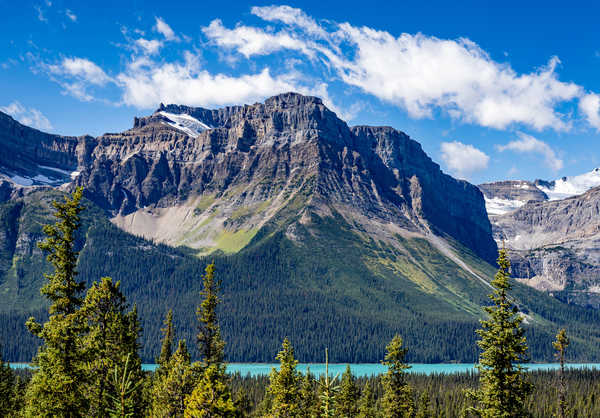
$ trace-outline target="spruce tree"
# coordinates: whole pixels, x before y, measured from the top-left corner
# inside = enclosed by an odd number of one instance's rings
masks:
[[[75,250],[76,234],[80,226],[80,214],[84,209],[81,204],[82,188],[77,188],[73,194],[62,202],[56,201],[52,203],[57,212],[53,215],[59,220],[53,225],[46,225],[43,229],[48,238],[38,246],[48,254],[47,259],[54,268],[54,273],[45,275],[47,282],[41,289],[41,293],[49,299],[50,303],[48,322],[39,325],[32,317],[27,322],[27,327],[33,334],[42,340],[42,344],[33,362],[36,368],[26,395],[26,415],[44,417],[78,417],[86,414],[88,410],[86,391],[87,375],[85,367],[85,357],[82,347],[82,337],[86,330],[86,324],[79,310],[82,302],[81,295],[85,284],[77,279],[76,266],[79,252]]]
[[[157,364],[159,365],[157,372],[160,373],[162,368],[166,367],[169,361],[172,354],[172,347],[174,339],[173,318],[173,313],[171,308],[167,313],[164,323],[164,328],[161,329],[163,336],[162,344],[160,354],[157,360]]]
[[[376,418],[377,416],[375,409],[375,402],[372,389],[371,384],[367,381],[362,391],[362,394],[359,400],[358,405],[358,418]]]
[[[297,417],[301,413],[299,392],[300,386],[300,377],[297,370],[298,361],[294,357],[294,350],[287,337],[282,344],[282,349],[275,358],[280,361],[280,367],[279,371],[273,368],[270,375],[270,383],[265,394],[270,400],[270,407],[268,416],[280,418]]]
[[[329,375],[328,350],[329,349],[325,348],[325,375],[319,379],[319,397],[321,401],[321,417],[327,418],[336,416],[336,398],[340,387],[335,384],[340,374],[337,374],[332,380]]]
[[[411,367],[405,363],[405,358],[408,351],[403,345],[402,338],[397,334],[386,347],[387,351],[383,364],[388,366],[388,370],[382,379],[384,393],[383,394],[382,405],[386,416],[391,418],[410,417],[414,416],[414,403],[411,386],[406,382],[406,370]]]
[[[1,346],[0,349],[0,417],[8,417],[13,412],[16,407],[14,403],[14,396],[16,389],[16,381],[15,376],[9,365],[9,364],[3,362]]]
[[[310,368],[308,366],[306,372],[302,379],[299,392],[300,415],[299,416],[303,418],[310,418],[318,415],[319,404],[315,386],[315,380],[314,375],[310,372]]]
[[[347,365],[346,369],[341,379],[340,388],[339,392],[336,398],[336,413],[341,417],[352,418],[358,416],[358,401],[360,396],[360,392],[355,379],[352,373],[349,365]]]
[[[151,417],[183,417],[185,409],[185,400],[192,392],[196,378],[191,366],[190,357],[184,340],[180,340],[177,349],[164,366],[161,374],[156,376],[153,384],[152,393],[152,398]]]
[[[565,329],[561,329],[556,335],[556,339],[552,344],[556,351],[555,355],[559,361],[560,367],[558,371],[559,383],[558,391],[557,418],[565,418],[567,413],[566,391],[567,391],[565,379],[565,358],[566,350],[570,342]]]
[[[476,331],[481,338],[478,342],[481,351],[478,367],[481,387],[478,391],[468,393],[477,401],[477,406],[469,409],[481,417],[520,417],[527,416],[525,405],[526,399],[532,390],[532,385],[526,380],[521,363],[527,361],[527,346],[524,330],[521,326],[522,320],[517,308],[510,299],[508,293],[511,288],[509,271],[510,263],[505,249],[500,249],[497,262],[500,268],[491,283],[494,290],[490,297],[493,305],[484,307],[489,319],[479,321],[483,327]]]
[[[113,283],[111,278],[103,277],[100,282],[93,283],[86,295],[81,312],[86,318],[89,331],[83,340],[87,361],[87,366],[90,378],[87,392],[90,400],[90,406],[89,415],[102,417],[106,416],[111,396],[116,396],[117,390],[108,378],[116,367],[123,367],[126,359],[129,359],[130,378],[135,379],[134,385],[142,378],[139,372],[135,373],[134,368],[139,366],[139,358],[137,354],[137,346],[132,345],[131,326],[131,319],[126,312],[126,300],[120,289],[120,282]]]
[[[218,291],[218,285],[214,277],[214,263],[207,266],[203,278],[203,289],[201,293],[203,300],[197,310],[197,315],[200,323],[198,337],[199,350],[201,355],[201,363],[193,368],[201,371],[201,377],[193,391],[186,401],[185,417],[234,417],[235,409],[226,374],[226,366],[223,361],[225,343],[221,337],[216,310],[219,304]]]
[[[426,388],[422,393],[419,399],[418,410],[417,408],[416,418],[430,418],[434,416],[430,408],[430,400],[429,393]]]

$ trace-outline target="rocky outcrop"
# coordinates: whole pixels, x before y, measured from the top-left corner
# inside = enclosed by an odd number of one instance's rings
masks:
[[[498,198],[508,200],[517,200],[525,203],[529,201],[543,201],[548,200],[548,196],[536,186],[538,185],[532,182],[519,180],[509,180],[507,181],[503,181],[481,184],[478,186],[484,194],[486,198],[491,199]]]
[[[263,103],[212,110],[171,105],[160,107],[152,116],[135,119],[133,128],[121,134],[107,134],[100,137],[88,157],[91,163],[82,170],[74,183],[85,187],[88,197],[117,217],[120,225],[133,232],[151,222],[153,231],[161,228],[155,222],[169,207],[188,208],[185,214],[168,212],[170,217],[177,216],[187,229],[194,229],[209,217],[248,230],[258,228],[302,189],[307,198],[306,207],[326,211],[333,207],[343,212],[352,212],[412,231],[428,231],[451,237],[469,247],[486,260],[493,261],[496,249],[481,193],[475,186],[443,174],[438,166],[424,153],[419,144],[403,133],[388,127],[349,127],[317,98],[288,93],[270,98]],[[189,116],[210,128],[191,136],[171,123],[168,114]],[[240,225],[238,212],[261,204],[264,213],[254,218],[248,213],[245,225]],[[198,223],[190,224],[190,207],[212,198],[210,207],[195,208]]]

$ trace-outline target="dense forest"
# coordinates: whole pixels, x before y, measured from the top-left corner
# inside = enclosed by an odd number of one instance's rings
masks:
[[[485,308],[487,315],[476,331],[478,352],[478,373],[422,376],[408,374],[408,345],[397,333],[389,341],[382,362],[389,369],[382,376],[356,379],[348,367],[342,376],[299,374],[294,347],[286,337],[276,358],[281,364],[268,377],[230,376],[226,374],[225,354],[227,345],[221,333],[218,308],[223,301],[214,263],[206,265],[198,297],[195,346],[200,360],[193,362],[185,339],[176,339],[175,313],[169,309],[160,330],[156,372],[144,373],[141,368],[140,339],[143,334],[136,305],[129,306],[118,282],[106,276],[88,286],[78,279],[78,255],[76,235],[81,226],[82,190],[77,190],[62,202],[53,202],[57,223],[44,226],[46,238],[40,245],[53,269],[40,291],[50,304],[46,316],[26,319],[27,330],[42,342],[33,359],[32,369],[15,372],[0,358],[0,416],[53,417],[104,416],[117,417],[233,417],[256,416],[282,417],[403,417],[459,416],[510,417],[537,416],[596,416],[600,407],[596,404],[598,371],[565,371],[565,363],[570,340],[563,328],[551,345],[561,366],[558,372],[526,373],[520,364],[527,360],[529,350],[521,313],[513,301],[509,262],[505,251],[500,249],[497,274],[491,283],[493,291]]]

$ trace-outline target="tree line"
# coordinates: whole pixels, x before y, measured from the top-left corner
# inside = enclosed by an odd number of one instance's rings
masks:
[[[33,360],[30,378],[23,382],[0,358],[0,415],[34,417],[245,417],[433,417],[430,391],[417,392],[410,382],[407,360],[408,350],[401,336],[395,335],[387,345],[383,362],[389,370],[380,378],[367,380],[361,386],[348,367],[342,376],[330,376],[328,372],[318,378],[309,373],[302,375],[298,372],[294,348],[286,337],[276,358],[281,366],[271,371],[260,400],[256,397],[257,387],[252,397],[226,373],[225,345],[218,319],[220,283],[215,277],[215,263],[208,264],[202,277],[201,303],[197,308],[197,327],[196,344],[200,359],[193,363],[185,339],[176,340],[172,310],[167,312],[164,322],[157,370],[151,374],[142,372],[139,341],[142,333],[136,305],[129,307],[117,281],[105,276],[85,290],[85,283],[78,280],[76,234],[81,225],[80,214],[84,209],[81,203],[83,189],[79,188],[62,202],[53,202],[57,223],[43,227],[47,239],[40,244],[54,270],[40,291],[51,302],[45,323],[32,318],[27,320],[27,329],[43,342]],[[464,402],[459,414],[465,416],[498,417],[521,417],[530,415],[531,395],[535,388],[532,380],[519,364],[527,361],[527,343],[522,326],[523,317],[509,296],[511,288],[507,253],[500,249],[498,261],[499,269],[492,283],[491,305],[484,307],[488,315],[477,332],[479,340],[478,384],[461,390]],[[564,367],[565,353],[570,341],[562,329],[553,344],[561,364],[556,402],[557,416],[564,417],[571,412]]]

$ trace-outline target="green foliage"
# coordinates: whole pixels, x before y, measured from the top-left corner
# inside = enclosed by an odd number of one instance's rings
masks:
[[[15,376],[10,368],[9,364],[5,364],[0,353],[0,416],[5,417],[15,410],[17,406],[14,402],[14,398],[16,387]]]
[[[130,368],[129,356],[128,354],[122,367],[116,364],[112,372],[112,377],[111,384],[116,390],[116,394],[110,394],[111,405],[107,410],[109,418],[130,418],[136,416],[141,416],[136,411],[137,408],[135,395],[143,382],[135,378],[135,368]]]
[[[289,340],[285,338],[282,344],[282,350],[277,354],[276,358],[280,363],[280,367],[279,371],[273,368],[270,374],[270,383],[268,387],[266,396],[270,402],[270,407],[267,416],[280,418],[289,417],[296,417],[300,415],[300,376],[296,369],[298,362],[294,357],[294,350]]]
[[[318,415],[319,407],[319,400],[317,395],[314,375],[310,372],[310,368],[307,366],[307,370],[300,384],[299,397],[300,412],[299,417],[306,418],[310,418]]]
[[[132,313],[126,313],[126,301],[120,290],[120,282],[113,283],[111,278],[103,277],[99,283],[93,283],[86,295],[81,312],[87,321],[88,332],[82,340],[87,361],[87,373],[89,377],[87,392],[90,402],[89,414],[93,416],[105,417],[109,407],[111,398],[117,396],[119,388],[114,386],[114,382],[109,381],[112,371],[124,368],[127,361],[129,368],[128,373],[133,385],[137,386],[142,378],[140,370],[141,364],[137,350],[137,342],[138,333],[134,328]]]
[[[412,390],[410,386],[406,381],[406,370],[411,367],[405,363],[405,358],[408,351],[403,345],[402,338],[396,334],[387,347],[387,352],[383,364],[388,366],[388,372],[384,375],[382,380],[384,391],[382,405],[387,417],[412,417],[415,411]]]
[[[221,364],[212,364],[205,368],[201,378],[191,394],[187,399],[184,414],[185,418],[214,417],[235,417],[236,413],[235,406],[231,394],[230,389],[227,384],[227,378],[225,374],[225,366]]]
[[[336,405],[336,399],[339,388],[336,384],[339,374],[332,379],[329,374],[328,348],[325,348],[325,375],[319,379],[319,393],[321,417],[327,418],[337,416]]]
[[[477,367],[480,373],[481,388],[471,394],[478,404],[469,410],[482,417],[521,417],[526,416],[526,397],[531,393],[532,387],[523,374],[523,368],[518,364],[527,361],[527,346],[523,328],[521,327],[522,319],[517,308],[508,296],[508,292],[511,288],[509,271],[510,265],[505,249],[500,249],[498,260],[499,269],[491,284],[495,291],[489,296],[493,304],[484,308],[490,317],[481,321],[482,328],[476,332],[482,338],[477,342],[482,351]]]
[[[360,391],[356,383],[356,379],[352,374],[349,364],[342,376],[339,391],[336,398],[336,412],[340,417],[351,418],[358,416],[358,401],[360,397]]]
[[[31,318],[27,321],[27,327],[34,335],[43,340],[43,344],[34,360],[37,369],[28,388],[26,396],[26,416],[61,417],[75,417],[84,415],[89,408],[85,389],[87,378],[82,338],[87,326],[79,310],[82,302],[80,294],[84,288],[84,283],[76,280],[77,253],[74,248],[75,236],[80,225],[79,213],[84,209],[80,202],[83,190],[79,187],[70,198],[65,198],[64,202],[53,202],[58,220],[55,225],[46,225],[43,229],[48,238],[39,245],[41,249],[49,253],[47,258],[54,268],[54,273],[46,275],[47,282],[41,289],[41,293],[51,301],[48,321],[42,325]]]
[[[552,344],[556,352],[556,356],[560,364],[560,368],[558,372],[559,378],[557,413],[557,418],[565,418],[567,414],[568,408],[567,399],[566,401],[567,389],[565,379],[565,357],[567,348],[569,344],[569,339],[564,328],[556,334],[556,339]]]
[[[161,329],[163,336],[162,344],[160,354],[156,361],[159,366],[159,374],[160,372],[160,368],[164,368],[168,363],[172,354],[172,347],[174,339],[173,320],[173,314],[172,309],[169,309],[166,316],[164,324],[164,328]]]
[[[161,371],[157,370],[154,376],[152,392],[152,397],[151,416],[164,418],[171,417],[183,417],[185,409],[185,400],[192,392],[194,388],[194,384],[198,379],[194,370],[191,366],[190,357],[184,340],[180,340],[177,349],[167,362],[161,366]]]
[[[426,388],[421,394],[418,405],[416,416],[416,418],[434,418],[430,408],[430,398],[428,390]]]
[[[375,403],[371,386],[370,382],[366,382],[362,391],[362,394],[359,400],[358,405],[358,418],[376,418]]]
[[[203,278],[203,289],[201,292],[203,299],[197,310],[197,316],[200,323],[197,338],[202,360],[203,366],[208,368],[212,365],[220,365],[224,359],[224,349],[225,343],[221,337],[220,329],[217,316],[217,307],[219,303],[218,290],[218,284],[214,278],[214,263],[210,263],[206,268]]]

